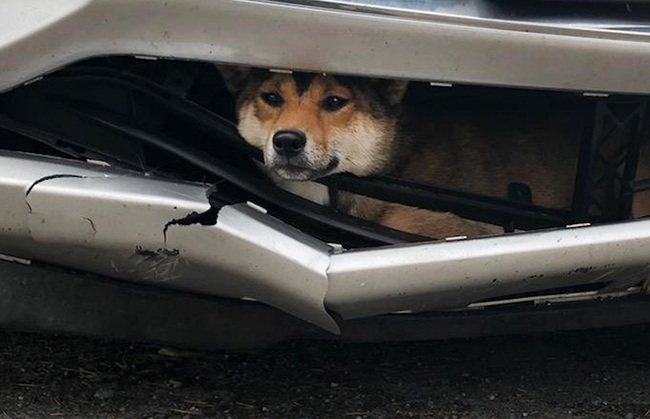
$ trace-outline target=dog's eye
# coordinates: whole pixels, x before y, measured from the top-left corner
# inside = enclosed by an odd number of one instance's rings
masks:
[[[347,104],[349,100],[341,97],[335,96],[329,96],[323,100],[321,104],[322,108],[329,112],[333,112],[339,110]]]
[[[272,92],[264,92],[266,93],[262,93],[261,98],[269,105],[273,107],[280,107],[284,102],[284,100],[280,94]]]

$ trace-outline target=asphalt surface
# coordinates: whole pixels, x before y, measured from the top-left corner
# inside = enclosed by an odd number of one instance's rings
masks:
[[[289,342],[258,353],[189,352],[151,345],[0,331],[0,419],[9,418],[359,418],[635,418],[650,417],[650,390],[649,325],[548,335],[396,344],[344,344],[328,342]]]

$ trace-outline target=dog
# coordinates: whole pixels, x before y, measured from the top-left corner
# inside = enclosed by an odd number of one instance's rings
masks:
[[[283,188],[320,204],[328,204],[327,188],[312,181],[335,173],[350,173],[357,176],[388,175],[432,184],[451,189],[507,198],[509,185],[514,182],[526,184],[531,190],[533,204],[554,208],[571,208],[575,175],[584,117],[580,110],[541,109],[537,112],[436,105],[408,107],[404,102],[408,83],[403,81],[304,73],[275,73],[260,69],[218,66],[228,89],[234,96],[239,131],[244,140],[263,151],[265,169],[271,179]],[[340,193],[339,210],[395,229],[437,239],[455,236],[477,236],[501,233],[503,228],[461,218],[453,214],[408,207],[348,193]]]

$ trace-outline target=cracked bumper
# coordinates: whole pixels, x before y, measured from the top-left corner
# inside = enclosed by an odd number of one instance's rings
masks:
[[[202,185],[163,181],[108,168],[37,156],[1,153],[0,162],[0,253],[15,258],[35,260],[119,279],[238,300],[257,300],[334,333],[339,333],[342,322],[398,312],[423,312],[486,307],[485,301],[576,285],[605,284],[596,292],[572,296],[578,299],[594,299],[642,293],[635,285],[646,279],[650,265],[650,220],[586,228],[563,229],[472,240],[390,246],[382,248],[341,252],[274,218],[255,205],[239,204],[225,206],[219,210],[216,225],[174,225],[169,222],[209,208]],[[541,298],[531,297],[525,301],[536,302]]]
[[[0,155],[0,191],[5,198],[0,205],[0,253],[27,258],[120,279],[136,281],[232,298],[259,300],[336,333],[339,328],[323,306],[327,285],[326,271],[329,261],[329,247],[245,204],[224,207],[219,212],[217,224],[213,226],[191,226],[169,225],[170,221],[209,209],[205,194],[207,188],[191,184],[159,181],[123,172],[89,166],[74,165],[54,159]]]

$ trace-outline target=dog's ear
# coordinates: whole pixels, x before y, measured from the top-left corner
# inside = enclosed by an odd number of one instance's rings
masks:
[[[381,80],[375,80],[376,85],[378,86],[381,92],[383,97],[387,100],[390,105],[396,105],[400,104],[404,97],[407,91],[408,85],[408,81],[402,80],[388,80],[385,79]]]
[[[233,96],[237,97],[241,93],[245,86],[246,81],[253,70],[249,67],[216,64],[216,66],[223,78],[225,85]]]

